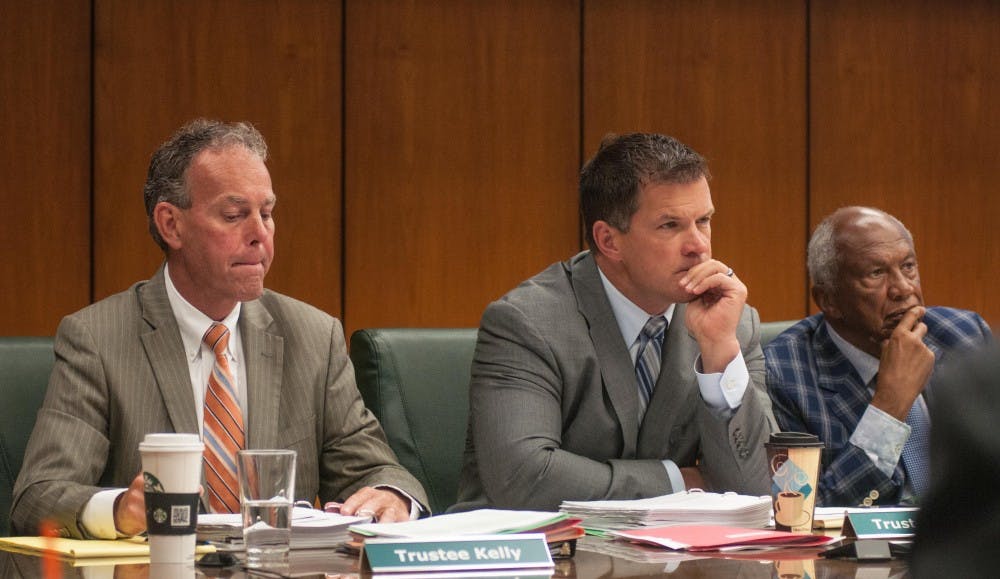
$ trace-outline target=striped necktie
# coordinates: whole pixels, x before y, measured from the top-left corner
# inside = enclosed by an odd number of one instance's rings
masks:
[[[236,452],[246,446],[242,414],[236,398],[235,385],[226,354],[230,333],[224,324],[213,323],[202,340],[214,351],[215,363],[209,379],[205,398],[204,421],[204,433],[205,449],[204,456],[206,485],[208,489],[208,505],[211,512],[230,513],[240,512],[236,463]]]
[[[639,345],[635,368],[639,389],[639,407],[640,420],[644,414],[659,375],[661,360],[661,353],[665,330],[667,325],[666,319],[661,316],[655,316],[648,319],[637,339]]]

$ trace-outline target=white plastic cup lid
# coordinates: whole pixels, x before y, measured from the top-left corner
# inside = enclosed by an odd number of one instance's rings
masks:
[[[150,433],[145,436],[144,440],[140,443],[139,448],[140,452],[146,451],[161,452],[190,452],[194,451],[201,452],[204,450],[204,445],[198,434],[184,433]]]

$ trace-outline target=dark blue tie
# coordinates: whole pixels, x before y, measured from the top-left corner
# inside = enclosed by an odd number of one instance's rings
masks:
[[[918,497],[924,496],[929,486],[930,478],[929,465],[929,446],[930,420],[919,396],[915,401],[906,419],[907,424],[911,427],[911,432],[902,450],[902,460],[914,493]]]
[[[648,319],[637,339],[639,345],[635,368],[639,389],[640,409],[640,418],[643,416],[650,399],[660,371],[661,353],[667,321],[663,316],[655,316]]]

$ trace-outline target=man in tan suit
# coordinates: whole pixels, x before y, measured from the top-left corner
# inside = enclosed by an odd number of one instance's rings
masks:
[[[296,499],[343,500],[345,515],[369,511],[381,522],[404,520],[419,513],[427,499],[419,483],[397,463],[375,418],[367,411],[357,390],[340,322],[318,309],[262,287],[273,256],[275,194],[264,162],[268,151],[261,135],[251,125],[196,121],[182,128],[152,156],[144,193],[151,234],[166,254],[166,264],[150,279],[64,318],[55,339],[56,362],[14,492],[11,524],[16,534],[36,534],[41,520],[53,519],[65,536],[104,538],[136,534],[146,529],[139,443],[148,432],[201,432],[207,384],[216,356],[201,338],[214,321],[226,325],[231,335],[226,353],[245,427],[246,448],[289,448],[297,451]]]

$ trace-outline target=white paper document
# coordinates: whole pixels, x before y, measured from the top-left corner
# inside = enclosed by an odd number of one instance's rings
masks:
[[[337,546],[349,540],[348,526],[370,521],[369,517],[347,516],[304,507],[293,507],[291,549],[323,548]],[[231,514],[198,514],[197,533],[199,541],[207,541],[217,544],[228,544],[236,548],[242,547],[242,516],[239,512]]]
[[[644,499],[592,501],[563,501],[559,510],[583,519],[582,526],[588,529],[601,530],[614,530],[635,526],[658,526],[687,524],[722,525],[756,528],[766,527],[770,518],[771,500],[770,496],[751,496],[732,493],[715,493],[693,490]]]

